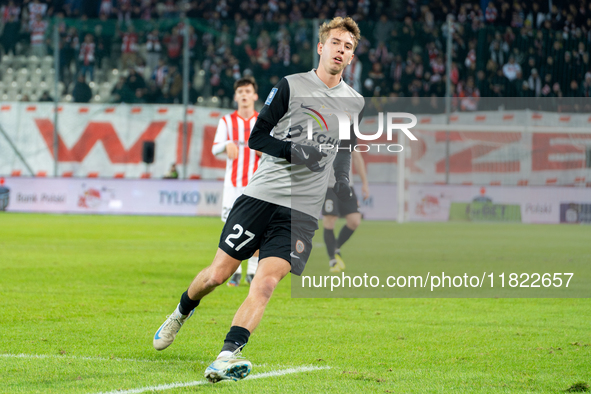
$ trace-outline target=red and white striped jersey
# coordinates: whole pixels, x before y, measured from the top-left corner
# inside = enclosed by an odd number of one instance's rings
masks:
[[[257,111],[248,119],[244,119],[238,115],[237,110],[231,114],[225,115],[219,122],[212,149],[212,154],[217,155],[223,153],[227,144],[232,142],[238,146],[238,157],[234,160],[227,159],[226,164],[225,187],[246,187],[258,166],[259,158],[256,152],[248,147],[248,139],[257,119],[258,115]]]
[[[32,45],[36,45],[43,44],[45,35],[48,25],[46,21],[40,20],[42,21],[37,21],[33,22],[31,29],[31,43]]]
[[[134,33],[127,32],[123,34],[122,41],[122,45],[121,49],[123,53],[134,53],[138,51],[138,34]]]

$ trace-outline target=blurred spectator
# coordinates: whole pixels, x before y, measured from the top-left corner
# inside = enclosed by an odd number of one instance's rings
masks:
[[[584,81],[581,85],[581,90],[579,96],[588,98],[591,97],[591,73],[587,73]]]
[[[168,173],[164,177],[164,179],[178,179],[179,175],[175,163],[173,163]]]
[[[50,95],[48,91],[44,91],[40,97],[38,101],[41,102],[53,102],[54,100]]]
[[[532,68],[530,76],[528,79],[528,89],[533,92],[534,96],[536,97],[540,97],[541,93],[542,85],[542,81],[540,77],[536,68]]]
[[[121,60],[121,64],[123,68],[134,67],[138,50],[138,37],[132,24],[129,24],[126,32],[122,33]]]
[[[125,85],[134,95],[133,102],[142,102],[146,99],[144,97],[147,91],[147,87],[144,79],[133,67],[128,69],[128,75],[125,81]]]
[[[519,64],[515,62],[515,58],[512,56],[509,57],[509,62],[504,65],[503,68],[503,73],[506,78],[510,81],[512,81],[516,79],[519,73],[520,75],[521,73],[521,68]]]
[[[7,4],[0,6],[0,13],[2,17],[2,23],[8,23],[12,19],[18,22],[21,12],[21,7],[15,4],[15,0],[10,0]]]
[[[489,1],[485,11],[485,17],[486,23],[490,24],[494,24],[496,21],[498,16],[498,12],[493,2]]]
[[[160,58],[158,61],[158,65],[154,70],[151,77],[152,82],[160,89],[163,87],[165,82],[168,75],[168,67],[164,59]]]
[[[353,58],[350,64],[345,70],[343,74],[343,78],[347,84],[349,84],[353,89],[359,93],[361,93],[361,76],[363,67],[357,56]],[[294,57],[297,56],[299,55],[294,55]]]
[[[20,23],[18,20],[18,16],[10,12],[10,8],[5,9],[5,13],[9,11],[7,21],[4,26],[1,42],[6,54],[12,53],[13,55],[17,55],[15,50],[18,39],[20,28]]]
[[[60,60],[60,78],[67,87],[72,82],[73,78],[71,71],[71,64],[75,59],[80,47],[78,33],[75,27],[70,27],[65,36],[61,41]]]
[[[30,37],[31,43],[31,54],[40,58],[44,57],[46,54],[46,50],[45,37],[48,27],[48,23],[42,19],[42,13],[37,13],[33,14],[35,18],[30,25],[30,29],[31,33]],[[30,3],[29,6],[33,5],[35,3]]]
[[[169,68],[169,73],[166,79],[165,85],[163,91],[168,100],[171,100],[171,102],[180,102],[180,96],[182,92],[182,76],[179,71],[177,66],[171,64]]]
[[[114,103],[132,103],[133,101],[134,94],[129,88],[126,83],[125,77],[121,76],[116,84],[113,88],[111,92],[111,97],[110,101]]]
[[[41,0],[33,0],[29,2],[27,7],[29,16],[29,31],[33,32],[33,24],[40,20],[44,18],[48,8],[48,5],[39,1]]]
[[[80,47],[78,58],[79,64],[79,73],[83,75],[85,79],[88,75],[90,81],[94,81],[94,75],[95,53],[96,47],[94,41],[94,37],[90,34],[86,34],[84,41]]]
[[[79,74],[76,82],[73,89],[72,93],[73,101],[76,103],[88,103],[92,97],[92,93],[91,89],[87,83],[86,84],[85,77],[81,74]]]
[[[180,65],[180,61],[182,52],[183,44],[183,38],[179,31],[178,27],[174,27],[172,30],[172,34],[166,36],[163,41],[167,50],[167,54],[170,65]]]

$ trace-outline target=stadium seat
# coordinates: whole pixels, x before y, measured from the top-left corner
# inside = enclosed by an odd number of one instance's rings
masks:
[[[115,173],[113,177],[119,179],[124,178],[125,176],[125,174],[123,173]]]
[[[70,178],[68,177],[73,177],[73,171],[67,171],[63,173],[62,176],[63,177]]]
[[[31,82],[37,86],[39,85],[42,79],[42,71],[40,68],[36,68],[31,74],[31,79],[30,77]]]
[[[41,60],[41,64],[42,68],[44,68],[48,69],[52,68],[54,64],[54,60],[52,56],[46,56]]]
[[[89,172],[87,176],[87,178],[98,178],[99,174],[98,172]]]
[[[8,84],[14,81],[14,69],[9,67],[3,75],[3,81]]]
[[[17,83],[22,84],[29,80],[29,70],[26,68],[21,68],[18,73],[16,79]]]
[[[151,178],[151,174],[149,173],[142,173],[140,178],[143,179],[149,179]]]
[[[27,60],[27,68],[32,72],[38,68],[39,68],[40,64],[41,63],[39,58],[38,57],[33,55],[34,56],[30,56]]]
[[[36,175],[36,177],[46,177],[47,175],[47,171],[38,171]]]
[[[14,177],[20,177],[21,175],[21,170],[14,170],[11,172],[11,176]]]

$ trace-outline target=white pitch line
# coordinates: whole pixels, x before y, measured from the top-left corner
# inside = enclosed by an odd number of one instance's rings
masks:
[[[173,362],[188,363],[205,363],[197,361],[174,359],[164,359],[158,360],[144,359],[122,358],[91,357],[87,356],[79,356],[57,355],[31,354],[0,354],[0,358],[12,358],[35,359],[68,359],[75,360],[98,361],[108,361],[131,362],[163,363]]]
[[[135,389],[125,390],[118,390],[107,392],[102,392],[97,394],[136,394],[151,391],[161,391],[175,388],[188,387],[209,384],[209,382],[201,380],[202,381],[183,382],[159,385],[157,386],[149,386]],[[250,380],[257,379],[280,376],[297,373],[304,372],[322,370],[330,369],[329,366],[318,367],[314,366],[303,366],[299,367],[291,368],[252,375],[251,375],[243,380]]]

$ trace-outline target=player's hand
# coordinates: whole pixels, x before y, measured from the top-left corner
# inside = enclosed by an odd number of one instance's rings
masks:
[[[349,184],[349,180],[344,176],[342,176],[337,179],[335,184],[333,190],[337,196],[341,201],[349,201],[352,197],[352,192],[351,188]]]
[[[367,200],[370,196],[370,194],[369,187],[367,183],[364,183],[362,186],[362,192],[363,200]]]
[[[228,142],[226,146],[226,153],[229,159],[231,160],[235,160],[238,156],[238,147],[235,143],[231,142]]]
[[[327,156],[326,152],[321,152],[316,148],[312,146],[293,143],[291,145],[291,157],[287,159],[291,163],[297,165],[305,165],[313,172],[319,172],[323,170],[325,166],[320,166],[319,162],[322,158]]]

